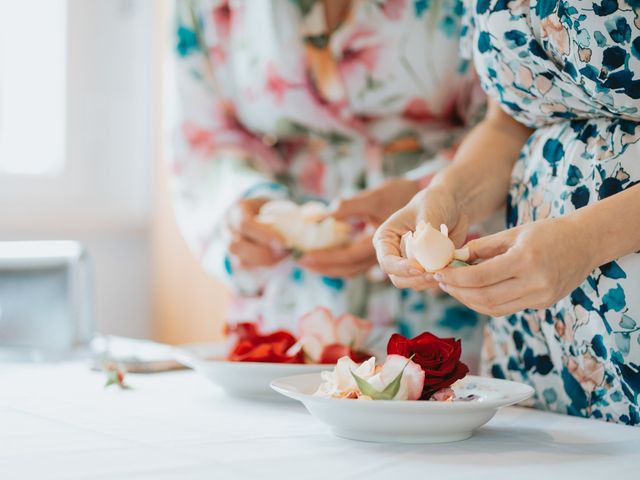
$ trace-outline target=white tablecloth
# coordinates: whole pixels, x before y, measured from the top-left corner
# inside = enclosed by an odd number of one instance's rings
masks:
[[[640,478],[640,429],[557,415],[521,408],[504,409],[471,439],[463,442],[437,445],[390,445],[362,443],[333,437],[299,405],[294,403],[255,403],[227,398],[206,380],[191,372],[127,376],[133,390],[103,389],[104,376],[78,364],[58,365],[0,365],[0,479],[181,479],[344,479],[518,479],[600,479],[615,480]]]

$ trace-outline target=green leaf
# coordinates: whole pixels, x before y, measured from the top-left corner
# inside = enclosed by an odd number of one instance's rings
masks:
[[[120,383],[118,379],[118,374],[116,370],[110,370],[108,371],[107,372],[107,380],[105,386],[105,388],[115,384],[117,385]]]
[[[385,400],[392,400],[398,392],[400,388],[401,382],[404,372],[406,365],[402,370],[396,377],[380,394],[380,399]]]
[[[107,370],[107,380],[104,386],[106,388],[112,385],[116,385],[123,390],[128,390],[132,388],[123,381],[121,381],[118,374],[118,370]]]
[[[454,260],[447,266],[452,267],[462,267],[469,266],[471,265],[463,261],[459,260],[455,259],[457,260]]]
[[[368,382],[357,375],[352,371],[351,373],[363,395],[366,395],[375,400],[391,400],[395,397],[399,390],[401,385],[401,381],[405,370],[411,360],[410,358],[401,371],[387,387],[381,392],[372,387]]]
[[[363,395],[367,395],[376,400],[380,392],[374,388],[365,380],[357,375],[352,371],[351,373]]]

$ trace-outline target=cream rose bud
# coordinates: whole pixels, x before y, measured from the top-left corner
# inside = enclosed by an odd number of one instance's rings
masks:
[[[374,375],[370,377],[367,381],[373,388],[381,392],[402,373],[400,388],[392,400],[417,400],[421,397],[424,386],[425,376],[424,370],[417,364],[403,356],[393,354],[388,356],[381,369]]]
[[[468,248],[456,249],[454,243],[448,236],[448,227],[443,223],[438,231],[428,223],[422,221],[417,224],[415,232],[408,232],[403,235],[401,239],[401,247],[402,255],[406,258],[417,261],[426,271],[431,273],[442,269],[449,265],[454,259],[465,261],[469,256]]]
[[[325,205],[319,202],[309,202],[299,205],[287,200],[274,200],[266,203],[261,207],[258,217],[258,221],[272,226],[284,237],[288,247],[304,251],[308,251],[332,248],[340,246],[348,242],[351,230],[348,224],[329,216],[329,211]]]

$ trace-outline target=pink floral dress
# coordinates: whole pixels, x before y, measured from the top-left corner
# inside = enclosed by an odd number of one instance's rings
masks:
[[[239,198],[254,196],[329,201],[381,184],[386,178],[401,176],[428,181],[429,176],[446,164],[464,133],[481,117],[485,99],[470,65],[459,57],[460,1],[353,0],[346,20],[328,34],[321,0],[228,1],[179,1],[177,7],[177,71],[181,98],[179,136],[171,169],[177,219],[185,237],[207,271],[228,281],[236,293],[229,320],[259,320],[266,329],[281,327],[294,329],[298,317],[321,304],[337,314],[351,312],[375,322],[376,339],[383,343],[393,330],[410,336],[426,330],[463,339],[466,360],[474,366],[481,340],[479,316],[446,296],[396,289],[375,271],[355,279],[329,278],[301,268],[292,257],[269,269],[244,271],[233,268],[227,254],[222,218],[230,205]]]

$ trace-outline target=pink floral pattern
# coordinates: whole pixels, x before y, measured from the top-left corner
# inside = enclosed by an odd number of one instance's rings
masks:
[[[473,356],[480,340],[478,318],[449,298],[413,292],[399,292],[377,276],[364,276],[351,280],[326,278],[299,268],[292,257],[269,271],[243,271],[232,268],[226,253],[221,221],[229,205],[242,196],[330,201],[375,186],[388,177],[428,178],[449,160],[451,150],[482,114],[485,98],[469,64],[458,56],[460,25],[458,0],[444,0],[420,8],[408,0],[354,1],[344,23],[328,35],[321,1],[285,0],[254,1],[196,0],[177,2],[177,73],[181,96],[179,119],[181,126],[171,170],[176,212],[180,228],[208,271],[227,280],[237,293],[230,315],[230,321],[260,320],[266,330],[278,328],[296,329],[295,320],[318,305],[327,307],[336,315],[351,313],[375,320],[375,336],[383,346],[390,333],[398,330],[409,336],[427,329],[446,336],[464,337],[466,352]]]

